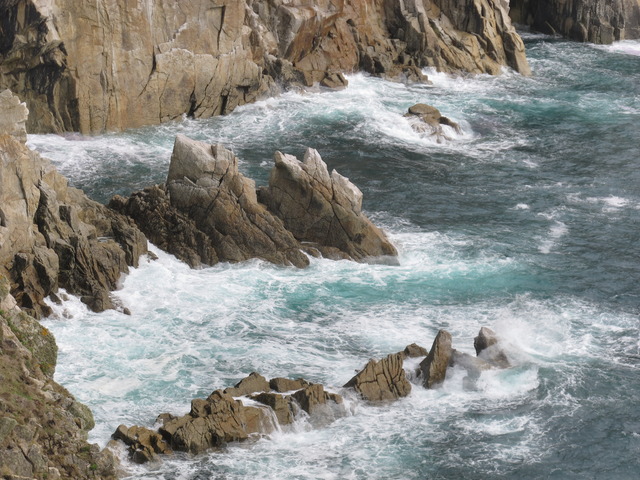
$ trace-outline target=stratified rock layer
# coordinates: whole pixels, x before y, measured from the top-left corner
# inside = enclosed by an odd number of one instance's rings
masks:
[[[640,0],[510,0],[511,8],[510,15],[514,22],[521,24],[528,25],[537,30],[549,34],[560,34],[573,40],[603,44],[609,44],[615,41],[640,38]]]
[[[114,197],[108,206],[131,217],[155,244],[195,267],[201,264],[212,265],[220,261],[239,262],[256,257],[280,265],[308,266],[309,261],[302,249],[318,252],[329,258],[369,261],[382,258],[395,262],[396,250],[381,230],[374,226],[361,211],[362,194],[351,182],[334,171],[329,175],[326,165],[315,150],[308,150],[304,164],[291,156],[276,152],[276,165],[271,174],[270,185],[256,193],[255,183],[238,172],[238,158],[220,145],[211,145],[178,135],[174,147],[166,185],[151,187],[133,194],[130,198]]]
[[[522,42],[510,23],[507,4],[500,0],[421,0],[199,0],[183,2],[164,0],[111,0],[107,2],[79,2],[71,0],[9,0],[0,5],[0,88],[10,88],[24,99],[34,114],[28,121],[29,132],[53,132],[66,131],[101,132],[158,123],[178,118],[184,114],[201,117],[228,113],[238,106],[276,92],[279,86],[319,84],[336,88],[347,83],[340,72],[362,71],[407,81],[424,81],[420,68],[431,65],[439,70],[498,73],[505,64],[525,74],[529,71]]]
[[[17,136],[0,133],[0,262],[0,273],[10,279],[12,292],[20,307],[37,317],[50,311],[42,300],[62,287],[79,296],[93,310],[98,311],[115,307],[108,293],[114,289],[121,274],[128,271],[128,265],[137,266],[139,256],[146,252],[146,239],[131,220],[89,199],[79,190],[68,187],[66,179],[59,174],[49,162],[24,145],[23,127],[27,112],[23,107],[22,116],[15,117],[15,127],[5,130],[18,132]],[[0,97],[0,119],[3,111],[17,112],[16,97],[4,92]]]
[[[403,367],[404,354],[400,353],[396,353],[388,356],[380,361],[370,360],[362,371],[361,371],[343,386],[346,388],[354,388],[361,396],[367,400],[375,402],[386,401],[391,401],[408,395],[411,390],[411,385],[407,379]]]

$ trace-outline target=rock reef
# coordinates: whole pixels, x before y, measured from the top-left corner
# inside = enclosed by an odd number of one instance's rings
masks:
[[[153,243],[194,267],[204,264],[213,265],[221,261],[238,262],[256,257],[279,265],[308,266],[309,260],[302,250],[329,258],[390,262],[398,253],[381,230],[374,226],[361,211],[362,193],[347,179],[336,172],[328,173],[327,167],[315,150],[308,150],[303,163],[294,157],[277,152],[268,187],[256,191],[255,183],[238,172],[238,160],[232,152],[219,145],[211,145],[177,135],[166,183],[134,193],[127,199],[116,195],[109,204],[111,208],[132,218]]]
[[[324,0],[312,2],[308,0],[215,0],[184,2],[142,0],[98,2],[77,2],[70,0],[6,0],[0,6],[0,88],[9,88],[22,97],[33,114],[26,124],[29,132],[79,131],[85,133],[115,130],[164,122],[186,114],[198,118],[231,112],[235,107],[278,92],[281,87],[320,85],[339,88],[347,83],[342,73],[360,71],[404,81],[424,81],[422,67],[434,67],[440,70],[497,74],[504,64],[526,75],[529,71],[522,41],[510,23],[507,3],[500,0],[465,0],[461,3],[448,0]]]

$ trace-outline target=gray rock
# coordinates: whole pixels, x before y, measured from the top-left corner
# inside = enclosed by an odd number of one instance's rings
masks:
[[[494,331],[486,327],[482,327],[474,340],[474,347],[478,357],[492,365],[502,368],[507,368],[511,366],[507,356],[499,345],[499,340]]]

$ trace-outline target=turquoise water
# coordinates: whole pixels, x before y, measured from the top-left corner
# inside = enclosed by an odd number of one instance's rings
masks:
[[[93,409],[98,422],[89,439],[104,446],[119,423],[152,426],[158,412],[186,413],[193,398],[234,383],[252,371],[273,376],[305,377],[337,390],[372,357],[381,357],[414,342],[429,347],[439,328],[452,332],[455,348],[473,354],[473,338],[483,324],[501,335],[514,368],[483,373],[474,392],[462,389],[463,370],[451,369],[443,389],[429,392],[415,385],[409,397],[387,406],[372,406],[348,397],[348,416],[315,426],[302,418],[293,428],[244,444],[229,445],[224,451],[195,457],[177,456],[158,465],[140,467],[123,460],[132,478],[181,479],[299,478],[316,479],[637,478],[640,465],[640,308],[640,168],[640,42],[621,42],[606,48],[530,35],[524,38],[534,75],[528,79],[506,71],[502,76],[458,78],[427,71],[434,85],[407,86],[358,75],[350,76],[350,87],[340,92],[293,93],[241,108],[227,117],[178,123],[95,137],[30,136],[30,144],[48,156],[73,183],[101,202],[165,179],[175,133],[228,146],[241,158],[241,171],[265,184],[275,149],[300,156],[308,145],[318,150],[327,164],[349,178],[364,192],[364,210],[387,231],[401,253],[398,267],[315,260],[307,270],[280,268],[258,261],[193,270],[158,250],[159,261],[144,260],[115,293],[134,314],[130,317],[115,312],[89,313],[75,298],[56,309],[56,316],[45,322],[57,338],[61,353],[56,378]],[[461,125],[463,131],[442,144],[416,134],[401,115],[416,102],[430,103]]]

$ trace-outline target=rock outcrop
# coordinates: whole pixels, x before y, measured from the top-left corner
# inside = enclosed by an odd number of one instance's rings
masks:
[[[52,479],[115,479],[117,462],[109,451],[100,451],[97,445],[87,444],[87,431],[94,427],[93,417],[88,408],[80,403],[65,389],[53,380],[57,357],[57,348],[53,335],[33,318],[21,311],[11,293],[8,279],[0,272],[0,477],[5,478]]]
[[[156,458],[158,454],[169,454],[173,451],[183,451],[195,454],[221,447],[230,442],[245,440],[254,434],[265,435],[290,424],[303,413],[311,418],[323,415],[333,418],[344,415],[343,401],[339,394],[327,392],[322,385],[310,383],[302,379],[294,380],[278,378],[268,382],[259,374],[253,373],[234,387],[215,391],[206,399],[194,399],[191,403],[191,410],[187,415],[176,417],[170,414],[162,414],[157,418],[162,425],[157,432],[139,426],[127,427],[121,424],[112,436],[113,440],[121,440],[128,446],[131,458],[140,464]],[[269,384],[279,385],[283,389],[289,391],[289,387],[298,387],[285,396],[279,391],[270,391]],[[249,396],[256,404],[245,405],[237,396]]]
[[[339,88],[347,83],[341,73],[362,70],[377,75],[408,81],[424,81],[420,68],[430,66],[441,70],[496,74],[504,64],[526,74],[529,70],[522,42],[509,21],[507,4],[502,0],[411,0],[400,2],[393,0],[198,0],[184,3],[165,0],[115,0],[108,2],[78,2],[70,0],[8,0],[0,5],[0,88],[10,88],[24,99],[33,113],[28,122],[29,132],[79,131],[85,133],[155,124],[188,115],[202,117],[227,113],[238,106],[276,92],[280,86],[316,84]]]
[[[408,395],[411,390],[411,383],[407,380],[403,366],[404,356],[400,353],[389,355],[380,361],[370,360],[362,371],[357,374],[348,382],[343,386],[346,388],[353,388],[359,393],[362,398],[374,402],[392,401]]]
[[[271,171],[268,187],[261,188],[258,193],[259,200],[266,205],[270,211],[281,219],[286,227],[308,250],[316,249],[326,258],[348,258],[359,261],[374,260],[381,257],[397,257],[397,251],[382,232],[362,213],[362,193],[354,184],[334,170],[329,174],[327,167],[316,150],[307,149],[302,163],[293,156],[275,152],[275,166]]]
[[[255,184],[238,172],[238,159],[221,145],[211,145],[177,135],[166,184],[149,188],[133,194],[130,198],[114,197],[108,206],[131,217],[156,245],[195,267],[201,264],[213,265],[220,261],[235,262],[258,258],[280,265],[306,266],[310,262],[301,249],[335,259],[347,258],[362,261],[384,260],[394,262],[397,252],[381,230],[374,226],[361,211],[362,194],[351,182],[334,171],[330,176],[326,165],[315,150],[308,150],[304,164],[293,157],[277,152],[269,186],[256,191]]]
[[[609,44],[615,41],[640,38],[640,2],[635,0],[510,0],[511,7],[510,16],[515,23],[531,26],[535,30],[549,34],[559,34],[574,40],[603,44]]]
[[[446,371],[450,364],[453,352],[452,345],[452,338],[450,333],[444,330],[440,330],[437,335],[427,357],[419,364],[419,376],[424,387],[429,389],[438,387],[443,383],[446,377]]]
[[[491,365],[501,368],[507,368],[511,365],[506,354],[499,344],[499,340],[495,332],[487,327],[482,327],[474,340],[474,346],[478,358],[486,362]]]
[[[36,317],[50,312],[42,300],[62,287],[70,293],[78,295],[93,310],[98,311],[115,307],[108,292],[114,289],[121,274],[128,271],[128,265],[137,265],[139,256],[146,252],[146,239],[131,220],[89,199],[79,190],[69,187],[65,178],[59,175],[50,162],[24,145],[24,122],[28,110],[16,106],[16,97],[5,91],[0,96],[0,113],[8,109],[15,118],[15,128],[7,127],[4,131],[18,132],[17,136],[0,133],[0,264],[0,273],[10,279],[12,292],[20,307]]]

